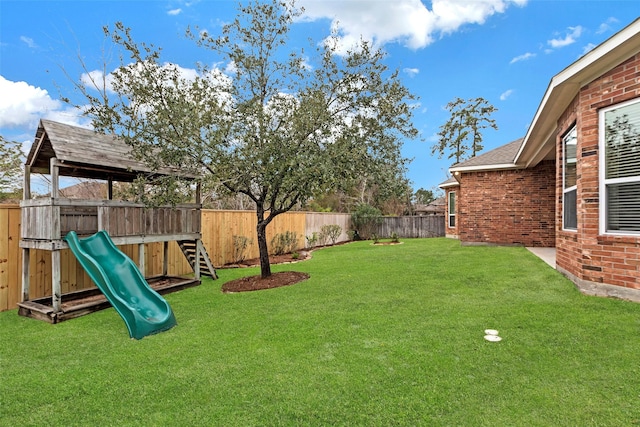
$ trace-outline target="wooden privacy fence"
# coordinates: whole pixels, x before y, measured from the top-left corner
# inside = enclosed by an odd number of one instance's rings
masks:
[[[244,236],[252,240],[244,254],[247,259],[259,257],[256,236],[257,219],[254,211],[223,211],[203,210],[201,219],[202,223],[202,240],[214,265],[219,266],[234,262],[234,236]],[[21,232],[21,208],[16,205],[1,205],[0,210],[0,311],[16,308],[21,296],[21,280],[22,252],[19,247]],[[314,231],[318,233],[323,225],[337,224],[341,226],[343,231],[338,241],[348,241],[347,231],[350,227],[350,214],[290,212],[278,216],[267,228],[268,244],[276,234],[288,231],[295,232],[298,237],[298,247],[303,249],[306,245],[305,236],[310,236]],[[51,251],[32,249],[30,260],[30,298],[34,299],[51,295]],[[61,292],[66,293],[93,287],[91,280],[68,249],[62,249],[60,254],[61,260]],[[144,274],[148,277],[162,273],[163,265],[163,242],[145,244]],[[168,260],[168,274],[173,275],[181,275],[191,273],[192,269],[174,240],[169,243]],[[119,247],[139,265],[139,252],[136,245],[124,245]],[[41,225],[45,230],[48,225]]]
[[[430,215],[428,216],[411,216],[389,217],[383,217],[381,223],[377,225],[375,233],[380,237],[390,237],[394,232],[398,237],[405,238],[422,238],[441,237],[445,236],[445,219],[443,215]]]
[[[224,211],[202,210],[202,240],[215,267],[236,261],[234,257],[234,249],[233,236],[243,236],[249,238],[251,243],[247,248],[244,254],[246,259],[258,258],[259,254],[256,237],[257,218],[254,211]],[[350,228],[350,214],[332,213],[290,212],[277,216],[267,228],[267,241],[270,248],[272,238],[277,234],[288,231],[295,232],[298,237],[298,248],[306,247],[306,236],[311,236],[313,232],[319,232],[323,225],[338,224],[342,229],[342,233],[338,239],[338,243],[349,240],[347,232]]]
[[[21,278],[22,252],[19,247],[21,211],[19,206],[0,206],[0,311],[15,308],[20,297],[21,289]]]

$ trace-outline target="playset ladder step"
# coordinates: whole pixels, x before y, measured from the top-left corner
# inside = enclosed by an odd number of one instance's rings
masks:
[[[205,247],[200,240],[183,240],[178,242],[179,246],[195,273],[196,270],[196,250],[200,249],[200,261],[199,265],[201,274],[209,276],[217,280],[217,275]]]

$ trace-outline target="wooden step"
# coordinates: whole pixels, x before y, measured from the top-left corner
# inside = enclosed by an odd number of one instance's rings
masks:
[[[199,247],[201,255],[199,265],[200,275],[206,275],[217,280],[217,275],[205,247],[204,246],[201,241],[195,240],[185,240],[181,241],[178,241],[179,246],[194,271],[196,270],[196,252]]]

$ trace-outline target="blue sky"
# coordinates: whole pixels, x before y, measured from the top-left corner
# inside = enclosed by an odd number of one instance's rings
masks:
[[[640,3],[636,0],[615,1],[553,0],[473,0],[469,1],[371,0],[299,0],[298,5],[306,8],[306,15],[294,27],[292,43],[298,38],[311,38],[319,42],[327,36],[332,26],[338,29],[345,43],[360,36],[372,40],[388,52],[387,65],[400,70],[404,84],[420,98],[413,122],[421,134],[420,139],[405,141],[403,155],[413,158],[408,175],[414,187],[430,189],[446,179],[451,160],[431,155],[431,146],[440,126],[449,118],[444,106],[455,97],[468,98],[483,97],[499,109],[493,116],[500,130],[487,130],[484,135],[485,151],[524,136],[551,78],[592,48],[605,40],[640,16]],[[22,1],[0,0],[0,136],[31,146],[40,117],[71,123],[84,123],[76,113],[58,99],[62,96],[77,99],[70,78],[78,82],[83,72],[78,59],[79,54],[90,71],[101,68],[112,48],[103,36],[102,27],[120,21],[132,29],[134,38],[163,48],[163,60],[175,63],[187,70],[194,69],[197,61],[208,63],[208,52],[198,49],[184,36],[187,26],[199,26],[214,34],[236,15],[236,2],[227,0],[155,1]],[[116,66],[115,60],[106,64],[109,70]]]

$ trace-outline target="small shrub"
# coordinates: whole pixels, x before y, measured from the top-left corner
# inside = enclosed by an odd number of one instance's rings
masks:
[[[298,237],[296,233],[289,231],[284,232],[286,233],[281,233],[277,234],[272,238],[271,243],[272,250],[273,254],[277,255],[281,255],[289,252],[293,252],[297,248],[298,244]]]
[[[320,234],[325,236],[325,241],[327,237],[331,242],[334,246],[336,244],[337,240],[342,233],[342,227],[336,224],[332,224],[330,225],[323,225],[321,228]]]
[[[234,235],[233,238],[234,255],[234,259],[235,263],[244,261],[246,256],[246,252],[245,252],[249,245],[253,243],[252,239],[245,236]]]
[[[295,260],[299,259],[299,253],[297,252],[292,252],[291,257]]]
[[[382,216],[380,210],[367,204],[359,204],[355,209],[351,217],[353,226],[357,231],[362,239],[369,239],[375,231],[377,227],[382,221]]]
[[[328,236],[324,231],[323,233],[322,228],[319,234],[318,232],[318,244],[319,246],[323,246],[326,245],[328,237]]]
[[[391,241],[394,243],[399,243],[399,237],[397,233],[395,232],[393,232],[390,237],[391,237]]]
[[[312,248],[315,247],[318,242],[318,234],[317,232],[313,232],[311,236],[306,236],[307,246],[308,248]]]
[[[374,243],[379,243],[380,238],[379,237],[377,234],[373,233],[371,235],[371,239],[372,239]]]

